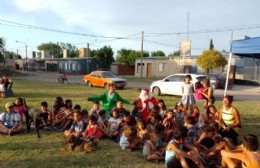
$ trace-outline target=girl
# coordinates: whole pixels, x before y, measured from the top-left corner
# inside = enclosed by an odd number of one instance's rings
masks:
[[[129,127],[127,128],[123,131],[123,132],[119,142],[120,147],[124,150],[126,149],[135,150],[140,148],[141,140],[137,135],[137,131],[136,127]]]
[[[195,123],[196,127],[196,128],[200,128],[205,125],[205,121],[203,115],[200,114],[200,112],[199,108],[195,106],[195,108],[194,106],[191,114],[191,118],[192,116],[195,120],[196,124]]]
[[[61,127],[60,130],[64,130],[68,128],[69,126],[69,129],[73,121],[73,114],[74,112],[72,102],[70,99],[66,99],[68,100],[65,100],[65,109],[64,111],[59,113],[56,117],[56,121],[55,125],[59,125]]]
[[[165,103],[163,99],[159,99],[157,102],[157,104],[159,108],[159,116],[160,114],[163,119],[165,116],[165,114],[167,109]]]
[[[209,79],[206,79],[203,83],[203,85],[204,89],[202,93],[204,102],[204,104],[203,104],[205,109],[208,107],[206,106],[213,105],[215,101],[215,98],[213,94],[213,89],[214,88],[210,87],[210,83]]]
[[[164,157],[163,153],[161,151],[157,151],[156,148],[156,144],[158,136],[158,135],[155,130],[150,130],[148,133],[148,137],[149,139],[145,141],[144,148],[143,146],[143,151],[144,159],[147,160],[162,160]]]
[[[113,109],[112,112],[112,117],[109,118],[108,123],[108,133],[109,137],[114,137],[118,135],[118,131],[116,130],[120,122],[122,121],[120,117],[119,119],[119,114],[117,110],[118,109]]]
[[[17,98],[15,102],[15,105],[14,110],[19,113],[20,117],[21,117],[21,121],[23,121],[23,117],[24,113],[28,110],[27,107],[25,100],[26,99],[18,98]]]
[[[173,130],[177,127],[175,122],[174,121],[174,113],[172,109],[168,109],[166,113],[166,116],[164,120],[163,121],[163,125],[165,128],[165,134],[166,136],[165,141],[167,142],[171,139],[173,134]]]
[[[193,94],[194,93],[194,89],[193,84],[189,81],[191,81],[191,75],[186,75],[184,79],[184,84],[182,86],[182,103],[185,107],[185,109],[190,111],[191,113],[192,107],[195,103],[195,98]]]
[[[83,137],[86,139],[95,139],[99,140],[101,137],[101,132],[99,127],[97,123],[97,118],[93,115],[92,114],[89,118],[89,123],[86,129],[83,134]]]
[[[177,125],[177,127],[179,127],[183,126],[184,122],[184,119],[187,115],[187,113],[182,103],[180,102],[176,104],[175,109],[176,107],[176,112],[174,114],[174,119]]]
[[[155,113],[152,113],[148,119],[147,124],[147,129],[150,130],[154,130],[157,124],[158,126],[160,124],[162,119],[160,115]]]
[[[203,96],[202,91],[203,93],[204,88],[200,81],[197,81],[195,84],[195,90],[194,88],[195,93],[195,97],[196,101],[198,101],[203,100]]]
[[[206,111],[205,118],[205,122],[208,124],[215,122],[219,123],[218,112],[215,106],[213,105],[209,105],[211,106],[208,106]]]
[[[143,120],[139,120],[138,122],[137,120],[137,129],[138,133],[136,134],[142,139],[140,140],[145,140],[147,137],[147,131],[145,123]]]

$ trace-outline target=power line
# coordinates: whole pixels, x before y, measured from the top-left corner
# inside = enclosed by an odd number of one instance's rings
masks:
[[[124,37],[121,37],[109,36],[95,35],[80,33],[72,32],[61,30],[53,29],[44,27],[36,26],[25,24],[14,22],[8,21],[1,19],[0,20],[1,21],[5,23],[0,23],[0,24],[8,26],[14,26],[24,28],[40,30],[45,31],[55,32],[68,34],[84,36],[100,38],[109,38],[120,39]],[[8,24],[5,24],[6,23]]]

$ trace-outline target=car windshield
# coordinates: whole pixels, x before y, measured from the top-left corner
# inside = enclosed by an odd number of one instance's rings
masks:
[[[113,73],[109,72],[103,72],[102,75],[103,78],[115,78],[116,77]]]

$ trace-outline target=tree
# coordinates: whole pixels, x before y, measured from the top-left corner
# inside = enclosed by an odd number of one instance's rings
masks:
[[[104,47],[97,50],[92,51],[91,54],[95,54],[93,56],[99,63],[101,67],[102,68],[109,69],[112,62],[114,62],[114,58],[113,55],[114,53],[111,47],[109,46],[104,46]]]
[[[214,50],[213,40],[211,39],[210,41],[209,50]]]
[[[139,51],[137,51],[129,49],[124,49],[124,48],[120,50],[117,53],[116,62],[121,63],[126,63],[128,65],[133,65],[135,64],[135,60],[141,57],[141,52]],[[149,57],[149,53],[145,51],[143,53],[143,57]]]
[[[177,50],[173,52],[173,56],[180,56],[180,50]]]
[[[39,50],[48,51],[50,55],[51,55],[55,58],[62,58],[62,50],[61,46],[55,43],[50,42],[48,43],[43,43],[36,48]]]
[[[0,37],[0,62],[3,62],[4,60],[5,44],[7,43],[5,43],[5,39],[2,37]]]
[[[159,50],[157,51],[151,52],[151,56],[153,57],[160,56],[165,56],[165,53],[163,51]]]
[[[62,49],[66,49],[68,52],[68,57],[72,58],[77,57],[79,57],[79,51],[77,47],[72,45],[69,43],[60,43],[60,45]]]
[[[220,67],[224,67],[227,63],[227,61],[223,55],[222,57],[222,54],[215,50],[206,50],[198,57],[197,62],[197,64],[203,69],[205,70],[208,75],[209,73],[209,71],[216,68]]]

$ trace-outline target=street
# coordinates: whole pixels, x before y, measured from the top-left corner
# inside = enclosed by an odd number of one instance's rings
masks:
[[[234,85],[232,88],[227,91],[228,96],[229,95],[233,95],[234,96],[234,100],[255,101],[260,101],[260,87],[258,86],[250,86],[238,85]],[[19,72],[24,75],[19,75],[11,78],[17,79],[21,79],[43,81],[57,82],[57,79],[60,74],[59,74],[55,72],[46,72],[38,71],[40,72],[19,71]],[[138,80],[138,78],[130,77],[127,84],[126,89],[141,88],[149,88],[151,82],[146,81],[148,80],[142,79]],[[68,75],[69,81],[69,83],[73,83],[84,84],[82,79],[83,75]],[[224,94],[224,90],[222,89],[216,89],[215,91],[214,89],[214,94],[217,99],[221,99],[222,98]],[[124,78],[128,79],[128,76]]]

